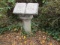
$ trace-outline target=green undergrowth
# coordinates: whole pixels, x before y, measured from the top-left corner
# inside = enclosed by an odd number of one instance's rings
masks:
[[[48,33],[48,35],[52,36],[53,38],[59,41],[60,41],[60,0],[50,0],[52,1],[48,1],[44,4],[45,5],[39,8],[40,9],[39,13],[40,12],[38,16],[39,17],[35,17],[38,19],[36,19],[38,23],[39,26],[38,27],[39,29]]]
[[[21,24],[19,23],[15,24],[9,25],[5,27],[0,27],[0,34],[2,34],[7,31],[18,32],[20,29],[21,31]]]

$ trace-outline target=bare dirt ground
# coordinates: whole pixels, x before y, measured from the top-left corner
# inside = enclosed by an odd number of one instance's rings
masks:
[[[29,36],[21,35],[21,33],[19,31],[18,33],[14,32],[6,33],[2,35],[0,35],[0,45],[60,45],[60,42],[59,42],[55,40],[49,36],[44,32],[39,31],[37,32],[36,33],[34,36],[30,36],[29,38]]]

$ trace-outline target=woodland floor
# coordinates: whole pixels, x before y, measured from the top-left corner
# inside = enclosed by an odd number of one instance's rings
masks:
[[[4,33],[6,34],[0,35],[0,45],[60,45],[60,42],[59,42],[55,40],[51,37],[47,35],[47,33],[39,31],[37,32],[36,32],[34,36],[30,36],[29,38],[29,36],[21,35],[21,32],[15,33],[17,32]]]

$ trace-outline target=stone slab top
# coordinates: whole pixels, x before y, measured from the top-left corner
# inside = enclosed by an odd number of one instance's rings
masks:
[[[13,11],[14,14],[25,14],[26,3],[16,3],[15,7]]]
[[[23,14],[34,15],[38,14],[38,10],[39,4],[37,3],[16,3],[15,7],[13,11],[14,14]]]
[[[28,3],[26,9],[26,14],[38,14],[38,10],[39,4],[37,3]]]

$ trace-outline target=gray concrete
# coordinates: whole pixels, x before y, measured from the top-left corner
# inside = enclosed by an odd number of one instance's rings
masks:
[[[18,14],[19,18],[23,20],[23,27],[26,33],[31,33],[31,20],[33,17],[33,15],[37,15],[38,13],[38,8],[39,4],[37,3],[16,3],[15,7],[13,11],[14,14]]]
[[[25,13],[26,3],[16,3],[15,7],[13,11],[14,14],[24,14]]]
[[[30,14],[37,15],[38,13],[38,8],[39,4],[37,3],[28,3],[26,9],[26,13],[24,14],[29,14],[32,15]]]

